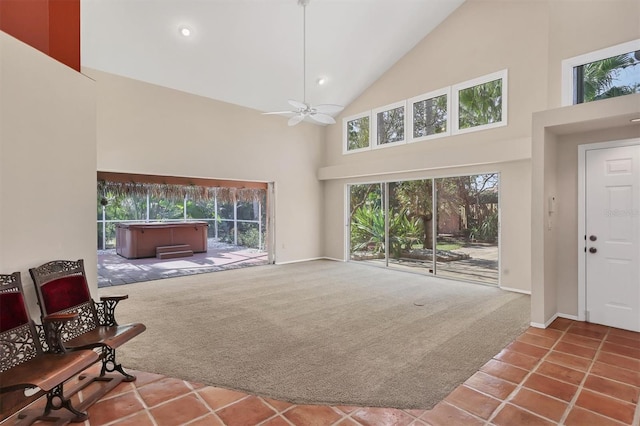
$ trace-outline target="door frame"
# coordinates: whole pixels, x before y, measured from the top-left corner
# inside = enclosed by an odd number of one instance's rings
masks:
[[[640,138],[633,138],[596,143],[584,144],[578,145],[578,250],[578,309],[577,320],[582,321],[586,321],[586,302],[586,253],[585,251],[586,243],[586,159],[587,151],[612,148],[640,145]]]

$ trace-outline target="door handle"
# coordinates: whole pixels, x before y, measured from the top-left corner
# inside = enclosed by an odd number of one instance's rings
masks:
[[[594,247],[590,247],[589,250],[590,253],[596,253],[597,251],[598,250]]]
[[[592,235],[589,237],[590,241],[596,241],[597,239],[598,238],[594,235]]]

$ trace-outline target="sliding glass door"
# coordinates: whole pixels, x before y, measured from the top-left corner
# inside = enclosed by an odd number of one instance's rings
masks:
[[[428,179],[349,185],[349,222],[350,260],[371,263],[392,268],[465,280],[498,284],[498,206],[498,192],[499,174],[487,174]]]

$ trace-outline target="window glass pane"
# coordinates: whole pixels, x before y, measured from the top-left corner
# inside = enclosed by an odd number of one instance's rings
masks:
[[[187,201],[187,219],[211,219],[215,218],[215,202],[213,198],[208,200],[200,199],[195,200],[189,199]]]
[[[177,200],[162,199],[151,196],[149,206],[149,220],[154,221],[183,219],[184,215],[184,203],[183,199]]]
[[[369,261],[379,261],[385,259],[385,221],[383,212],[382,187],[383,184],[378,183],[376,184],[359,184],[350,186],[350,260]]]
[[[405,139],[404,132],[404,113],[405,115],[404,107],[400,107],[389,110],[380,112],[376,114],[377,126],[377,144],[381,145],[403,141]]]
[[[463,89],[459,91],[459,129],[463,129],[501,122],[502,120],[502,78],[496,80]]]
[[[365,148],[369,147],[370,141],[369,137],[370,119],[369,115],[364,117],[358,118],[353,120],[347,121],[347,151]]]
[[[259,202],[237,202],[237,220],[259,220]]]
[[[413,103],[413,137],[418,138],[440,133],[446,132],[447,128],[447,94],[433,98],[427,99]]]
[[[576,78],[576,103],[588,102],[635,93],[640,93],[640,51],[636,51],[596,61],[577,67],[574,74]]]

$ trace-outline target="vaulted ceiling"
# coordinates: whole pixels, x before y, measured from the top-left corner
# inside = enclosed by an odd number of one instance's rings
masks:
[[[263,111],[278,111],[289,108],[287,99],[303,100],[303,8],[294,0],[81,0],[81,57],[83,66]],[[316,104],[325,103],[347,105],[351,102],[458,7],[465,0],[311,0],[306,9],[306,101]],[[186,27],[191,31],[191,36],[183,37],[180,30]],[[327,79],[325,84],[318,85],[319,78]]]

